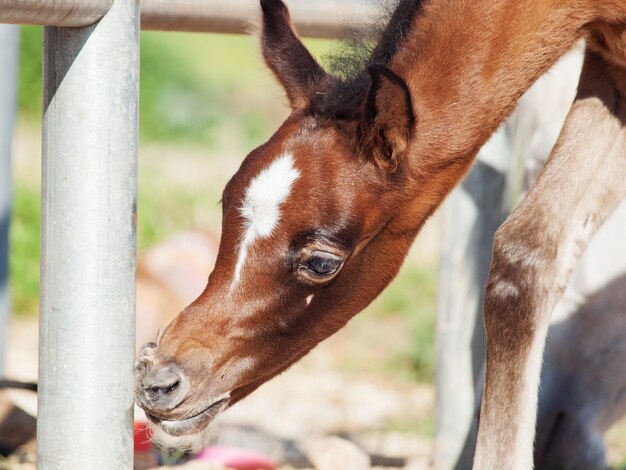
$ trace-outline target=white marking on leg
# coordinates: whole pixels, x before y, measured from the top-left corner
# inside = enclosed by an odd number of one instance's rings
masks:
[[[548,323],[547,321],[540,325],[534,339],[526,361],[526,366],[524,369],[522,379],[522,389],[520,392],[520,402],[519,427],[518,432],[515,436],[516,442],[513,447],[513,451],[518,453],[513,457],[516,464],[516,469],[533,469],[533,456],[538,404],[538,397],[543,355],[547,333]]]
[[[246,190],[243,203],[239,210],[244,220],[244,231],[241,241],[240,249],[231,286],[231,291],[240,282],[241,275],[250,247],[257,239],[269,237],[277,226],[280,219],[280,206],[288,198],[293,184],[301,174],[295,167],[293,157],[290,153],[285,153],[272,162],[269,166],[254,177]]]

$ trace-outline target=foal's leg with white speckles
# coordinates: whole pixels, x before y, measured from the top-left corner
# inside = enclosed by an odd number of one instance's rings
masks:
[[[573,266],[595,231],[626,194],[626,93],[626,71],[605,61],[598,53],[587,51],[577,96],[556,145],[540,176],[523,201],[497,233],[494,245],[494,253],[485,302],[485,324],[487,332],[487,359],[485,388],[481,410],[478,441],[474,465],[476,470],[532,469],[538,386],[544,344],[550,315],[569,278]]]

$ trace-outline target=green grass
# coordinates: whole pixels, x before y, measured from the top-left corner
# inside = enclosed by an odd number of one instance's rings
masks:
[[[143,141],[160,142],[176,142],[182,145],[220,146],[224,134],[236,136],[227,143],[242,151],[259,144],[268,136],[275,124],[276,116],[284,114],[282,93],[274,84],[270,74],[262,64],[256,40],[248,36],[150,32],[141,32],[140,113],[140,134]],[[42,27],[26,26],[22,28],[21,47],[19,107],[22,114],[28,120],[39,120],[41,111]],[[315,40],[306,42],[316,54],[323,55],[334,46],[330,41]]]
[[[21,26],[20,49],[19,86],[19,107],[22,115],[31,119],[39,119],[41,113],[42,101],[42,87],[41,83],[42,61],[42,27],[36,26]]]
[[[269,123],[261,108],[250,112],[241,106],[247,101],[245,96],[251,74],[266,75],[253,59],[255,55],[255,46],[252,38],[228,36],[222,37],[176,33],[141,32],[140,115],[140,133],[143,140],[215,146],[219,139],[219,134],[225,126],[235,127],[241,143],[245,146],[258,141],[269,131]],[[26,26],[22,28],[21,45],[19,106],[23,117],[29,120],[39,120],[41,111],[42,27]]]
[[[211,221],[215,219],[219,210],[217,199],[207,198],[206,195],[192,190],[181,189],[168,190],[168,193],[146,192],[140,191],[138,201],[138,247],[140,251],[150,247],[183,230],[201,227],[215,229],[214,224],[207,224],[197,223],[197,211],[204,211],[210,214]]]
[[[431,383],[434,379],[435,347],[434,343],[436,290],[437,274],[436,270],[432,268],[424,269],[409,263],[404,265],[396,280],[387,288],[370,308],[374,309],[380,317],[379,321],[384,321],[384,316],[395,315],[408,318],[410,323],[412,342],[408,350],[404,351],[389,359],[387,366],[403,374],[409,374],[404,378],[418,382]]]
[[[38,190],[18,186],[14,194],[14,207],[10,233],[10,274],[12,299],[14,311],[21,314],[32,313],[38,311],[39,286],[40,222],[40,194]]]
[[[18,185],[14,194],[14,203],[10,234],[10,277],[12,301],[14,312],[19,315],[31,315],[38,311],[39,288],[40,238],[40,204],[41,194],[39,188]],[[196,192],[189,192],[181,189],[168,193],[140,193],[138,203],[138,246],[141,251],[186,228],[194,227],[194,213],[203,206],[204,198]]]
[[[17,185],[14,195],[14,204],[10,235],[10,275],[12,302],[15,313],[22,315],[34,314],[38,311],[40,247],[40,202],[41,196],[40,189]],[[140,197],[138,205],[138,238],[140,247],[147,247],[170,234],[175,233],[185,222],[184,211],[176,210],[172,207],[167,208],[168,214],[163,214],[163,207],[155,205],[146,197]],[[162,234],[164,216],[168,223],[166,227],[167,233]],[[179,199],[180,207],[185,207],[183,200]]]

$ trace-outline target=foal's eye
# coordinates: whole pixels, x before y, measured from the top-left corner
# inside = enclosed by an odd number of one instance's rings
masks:
[[[336,255],[327,252],[315,251],[300,265],[300,272],[313,281],[325,281],[337,274],[343,263],[343,259]]]
[[[341,260],[334,258],[328,257],[316,256],[309,260],[306,266],[309,271],[317,275],[322,276],[327,276],[335,273],[341,264]]]

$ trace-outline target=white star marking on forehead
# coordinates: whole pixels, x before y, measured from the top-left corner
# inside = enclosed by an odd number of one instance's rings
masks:
[[[252,179],[246,191],[242,205],[239,209],[241,215],[244,220],[244,231],[241,241],[239,255],[231,285],[231,290],[240,282],[241,275],[248,253],[249,248],[257,239],[270,237],[280,220],[280,206],[288,198],[293,184],[300,176],[299,170],[295,168],[293,156],[288,152],[279,157]]]

